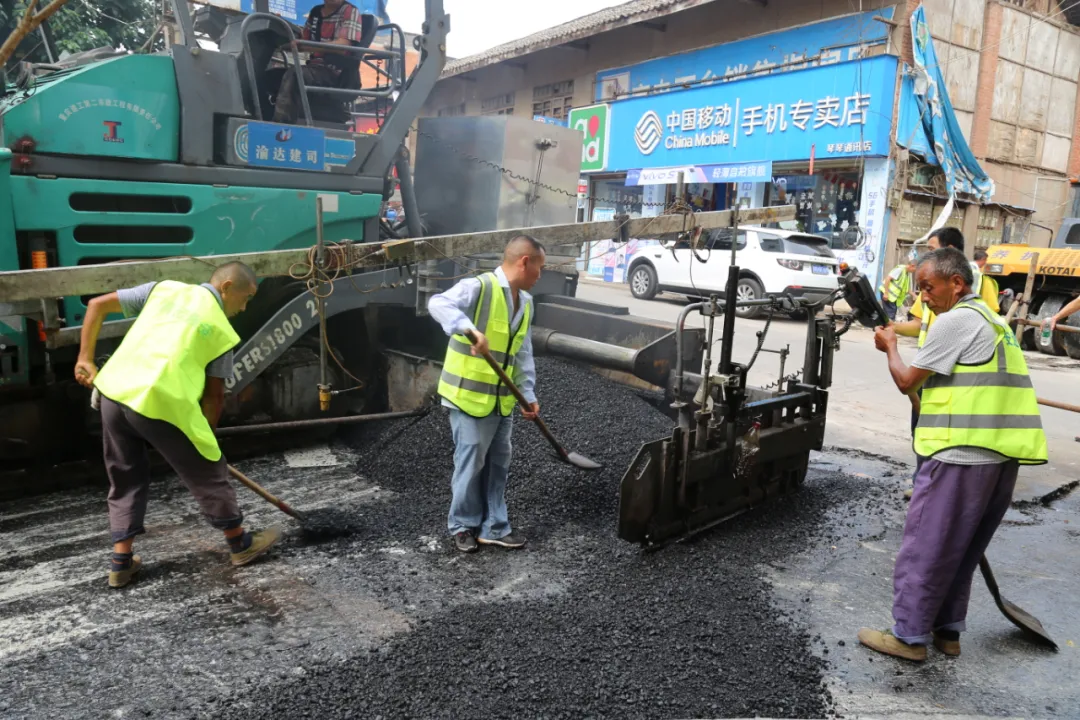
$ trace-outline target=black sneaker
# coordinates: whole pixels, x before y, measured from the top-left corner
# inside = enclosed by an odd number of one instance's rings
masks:
[[[477,540],[480,544],[497,546],[510,549],[515,549],[523,547],[526,543],[526,538],[518,533],[512,533],[497,539],[477,538]]]
[[[478,549],[477,541],[469,531],[462,531],[454,534],[454,540],[456,549],[462,552],[469,553],[477,551]]]

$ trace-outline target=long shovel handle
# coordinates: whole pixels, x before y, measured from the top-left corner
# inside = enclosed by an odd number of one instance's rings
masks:
[[[519,405],[525,410],[531,410],[531,405],[520,390],[490,353],[485,350],[481,354],[489,365],[515,397]],[[548,441],[563,459],[568,458],[569,453],[558,441],[541,418],[536,416],[533,421]],[[473,336],[470,332],[467,336],[474,343]]]
[[[234,478],[268,502],[276,507],[283,512],[302,522],[304,521],[304,516],[286,503],[273,495],[231,465],[227,465],[228,469],[230,473]]]

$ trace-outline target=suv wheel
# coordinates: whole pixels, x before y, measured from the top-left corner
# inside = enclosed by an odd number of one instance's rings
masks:
[[[646,263],[642,263],[637,265],[632,269],[629,282],[631,293],[635,298],[649,300],[656,296],[658,283],[656,273],[652,266]]]
[[[760,283],[752,278],[740,278],[737,285],[736,298],[737,301],[757,300],[763,299],[764,295],[763,289]],[[735,311],[736,316],[742,318],[753,318],[760,314],[761,308],[757,307],[737,307]]]

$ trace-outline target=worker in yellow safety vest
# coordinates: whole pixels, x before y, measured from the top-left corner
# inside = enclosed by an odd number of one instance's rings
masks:
[[[906,394],[922,386],[922,410],[914,436],[915,453],[925,459],[917,473],[903,537],[894,572],[893,628],[884,631],[862,628],[858,639],[873,650],[914,661],[925,660],[930,641],[946,655],[959,655],[974,571],[1011,503],[1019,465],[1045,464],[1048,456],[1037,400],[1019,342],[1004,321],[973,290],[974,272],[961,252],[950,247],[933,251],[919,261],[916,277],[924,302],[938,317],[909,368],[898,354],[896,333],[892,325],[876,329],[875,346],[887,354],[889,371],[898,389]]]
[[[545,260],[544,247],[532,237],[520,234],[507,245],[500,268],[477,277],[464,279],[445,292],[430,298],[428,311],[450,337],[438,389],[444,407],[448,408],[455,446],[451,504],[448,516],[448,530],[459,552],[475,552],[480,544],[519,549],[526,543],[525,537],[511,529],[505,497],[511,458],[512,415],[517,401],[481,354],[487,349],[530,403],[529,410],[522,412],[529,419],[536,419],[539,409],[535,394],[536,379],[530,331],[535,310],[529,293],[541,275]]]
[[[901,335],[918,338],[918,347],[922,348],[929,330],[936,319],[936,314],[924,305],[920,294],[909,312],[916,319],[895,323],[893,327],[897,335]],[[964,249],[964,236],[957,228],[943,227],[930,233],[928,240],[928,248],[932,251],[947,247],[954,248],[962,253]],[[980,295],[994,314],[999,312],[998,295],[995,284],[982,283],[982,274],[973,262],[968,264],[973,274],[973,287],[980,287],[976,294]],[[921,389],[911,395],[911,432],[914,433],[919,414]],[[916,456],[916,472],[921,464],[923,458]]]
[[[879,289],[881,300],[886,313],[891,320],[896,320],[897,310],[905,304],[909,296],[914,290],[913,278],[915,270],[915,262],[913,258],[906,263],[896,265],[884,279]]]
[[[126,586],[142,568],[141,558],[133,554],[133,537],[143,533],[151,472],[147,444],[161,453],[193,495],[210,524],[223,531],[230,550],[232,565],[245,565],[266,552],[280,537],[276,528],[254,533],[245,533],[235,491],[228,481],[227,465],[213,433],[224,403],[225,379],[233,374],[232,349],[240,339],[227,319],[243,311],[258,286],[252,269],[235,261],[216,268],[209,282],[201,285],[167,281],[146,284],[96,297],[89,303],[81,333],[81,346],[75,369],[75,380],[100,394],[105,464],[110,483],[108,506],[113,547],[108,584],[114,588]],[[105,317],[116,312],[136,319],[121,343],[99,372],[95,361],[98,336]]]

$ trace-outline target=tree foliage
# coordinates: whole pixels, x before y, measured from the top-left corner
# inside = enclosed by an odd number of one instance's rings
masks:
[[[157,26],[157,4],[152,0],[70,0],[49,21],[59,54],[65,52],[73,53],[105,46],[120,47],[135,50],[141,47]],[[0,38],[6,38],[16,26],[26,7],[25,0],[0,0]],[[21,43],[13,59],[47,62],[48,58],[40,34],[35,32]]]

